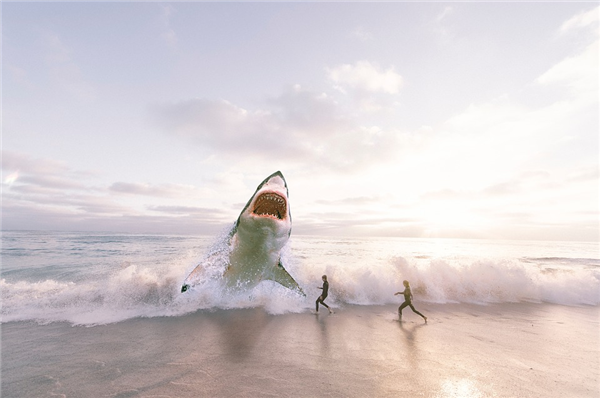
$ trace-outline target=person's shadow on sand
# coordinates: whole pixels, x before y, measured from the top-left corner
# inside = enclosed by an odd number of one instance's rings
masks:
[[[317,313],[315,317],[321,333],[321,339],[320,337],[321,346],[320,350],[322,356],[326,356],[329,352],[329,336],[327,328],[327,316],[321,316]]]
[[[410,326],[406,325],[400,320],[399,326],[404,335],[406,339],[407,354],[409,359],[410,364],[412,369],[418,369],[419,361],[418,359],[419,355],[419,350],[415,342],[415,337],[418,333],[419,329],[427,325],[426,323],[414,324]]]
[[[405,336],[407,341],[412,342],[410,343],[414,342],[414,336],[417,331],[422,327],[426,326],[428,324],[424,323],[417,324],[410,326],[405,325],[403,321],[399,321],[399,326]]]
[[[270,316],[260,309],[246,309],[244,310],[232,310],[224,312],[213,319],[214,324],[220,329],[221,342],[225,352],[229,358],[236,362],[242,361],[246,358],[251,355],[252,351],[259,340],[263,332],[271,320]]]

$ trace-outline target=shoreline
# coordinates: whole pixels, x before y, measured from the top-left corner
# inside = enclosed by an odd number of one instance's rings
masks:
[[[272,316],[260,309],[200,311],[179,317],[137,318],[113,324],[90,326],[73,326],[64,322],[39,325],[32,322],[13,322],[2,324],[2,397],[63,395],[68,396],[162,397],[279,396],[390,397],[402,394],[410,396],[519,397],[599,396],[600,346],[600,306],[569,307],[552,304],[517,303],[493,304],[432,304],[417,302],[415,308],[429,318],[427,323],[406,307],[402,323],[397,320],[397,305],[365,306],[347,305],[334,309],[335,314],[290,313]]]

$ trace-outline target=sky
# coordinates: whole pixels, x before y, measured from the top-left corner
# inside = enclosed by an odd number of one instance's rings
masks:
[[[355,237],[406,237],[597,241],[599,237],[599,8],[597,2],[448,2],[314,3],[2,2],[2,230],[112,231],[130,233],[217,234],[234,222],[262,179],[279,169],[287,179],[293,223],[292,234]]]

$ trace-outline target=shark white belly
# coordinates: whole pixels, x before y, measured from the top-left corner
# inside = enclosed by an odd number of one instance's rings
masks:
[[[249,289],[255,286],[263,280],[272,280],[288,288],[298,291],[303,294],[302,290],[294,279],[281,264],[281,251],[289,240],[292,222],[287,184],[281,172],[277,171],[268,177],[261,183],[240,214],[229,236],[228,242],[229,250],[226,267],[222,276],[227,286],[233,288]],[[201,263],[187,276],[180,291],[184,292],[194,285],[202,281],[204,274],[205,264]]]

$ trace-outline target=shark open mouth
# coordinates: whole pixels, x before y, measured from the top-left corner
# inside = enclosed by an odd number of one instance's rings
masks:
[[[267,192],[262,194],[256,199],[252,213],[259,216],[267,216],[279,219],[283,219],[287,213],[287,207],[286,200],[280,195],[273,192]]]

